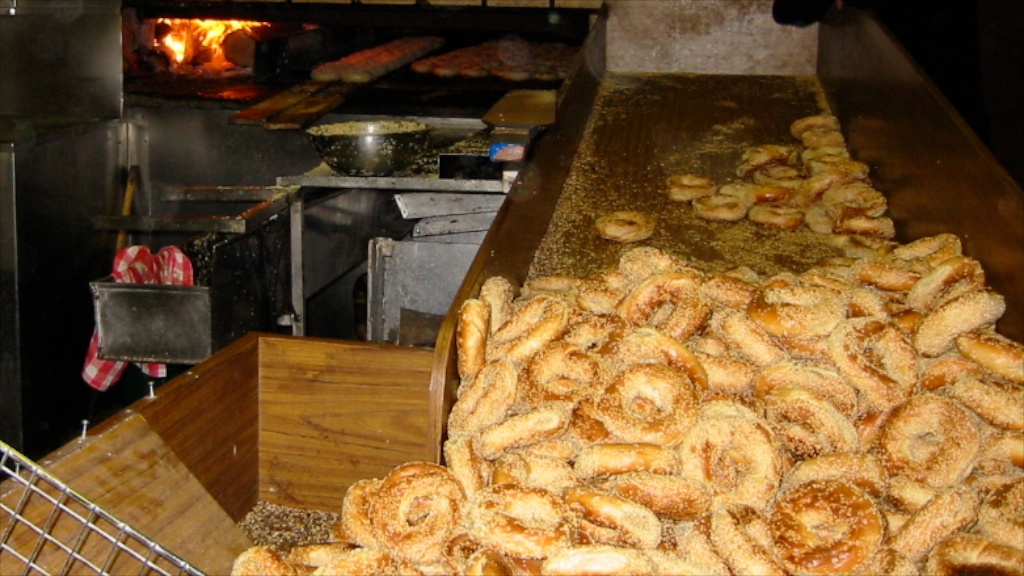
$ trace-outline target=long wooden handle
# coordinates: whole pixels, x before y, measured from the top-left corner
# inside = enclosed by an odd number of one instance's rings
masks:
[[[136,164],[130,167],[125,188],[125,192],[122,205],[121,216],[130,216],[138,183],[139,168]],[[125,245],[127,238],[127,230],[123,229],[118,232],[116,243],[116,251],[120,251]]]

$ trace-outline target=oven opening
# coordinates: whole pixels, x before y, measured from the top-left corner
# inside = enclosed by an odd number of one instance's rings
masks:
[[[337,36],[316,23],[262,20],[237,17],[224,18],[160,16],[139,16],[134,9],[125,9],[122,13],[122,68],[126,94],[243,103],[257,101],[270,95],[275,91],[308,78],[310,70],[316,63],[336,54],[339,49]]]
[[[202,76],[231,75],[251,75],[258,35],[272,28],[271,24],[257,21],[168,18],[157,18],[145,21],[140,28],[140,33],[134,53],[139,63],[144,63],[157,70],[165,70],[175,74],[197,74]]]
[[[483,114],[503,93],[516,88],[553,88],[559,85],[590,27],[584,11],[561,12],[477,10],[430,10],[420,7],[386,10],[355,5],[331,11],[289,4],[289,8],[247,5],[245,9],[122,7],[122,40],[124,93],[129,100],[167,101],[201,105],[220,105],[241,108],[259,103],[277,93],[310,81],[316,67],[408,37],[443,37],[444,45],[427,56],[456,53],[449,63],[429,69],[408,64],[363,87],[346,99],[346,111],[365,114],[384,108],[395,114],[433,112],[448,115],[445,109],[457,108],[469,114]],[[458,57],[459,49],[476,50],[472,56]],[[490,67],[468,65],[483,58]]]

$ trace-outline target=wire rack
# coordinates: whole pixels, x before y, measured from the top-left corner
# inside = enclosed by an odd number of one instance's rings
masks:
[[[7,575],[95,574],[186,575],[203,576],[200,571],[70,488],[40,466],[0,441],[0,573]]]

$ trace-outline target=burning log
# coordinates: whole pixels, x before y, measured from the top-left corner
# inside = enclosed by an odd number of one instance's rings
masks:
[[[250,68],[253,66],[255,57],[256,47],[256,41],[248,31],[243,29],[239,29],[228,33],[224,38],[221,45],[225,59],[236,66]]]
[[[141,58],[126,59],[132,61],[141,61],[154,71],[168,71],[185,74],[216,75],[235,72],[253,67],[256,49],[256,40],[253,36],[253,31],[267,25],[265,23],[249,21],[161,18],[144,22],[136,41]]]

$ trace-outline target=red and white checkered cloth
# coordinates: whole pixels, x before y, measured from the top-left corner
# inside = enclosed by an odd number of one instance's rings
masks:
[[[191,286],[193,282],[193,270],[191,262],[181,250],[173,246],[161,248],[154,256],[147,247],[138,245],[124,248],[115,255],[112,276],[116,282],[180,285]],[[127,366],[128,362],[102,359],[98,357],[99,343],[99,332],[95,329],[88,348],[82,373],[82,377],[88,385],[97,390],[104,391],[108,389],[120,379]],[[161,363],[137,363],[141,370],[148,376],[159,378],[166,376],[166,365]]]

